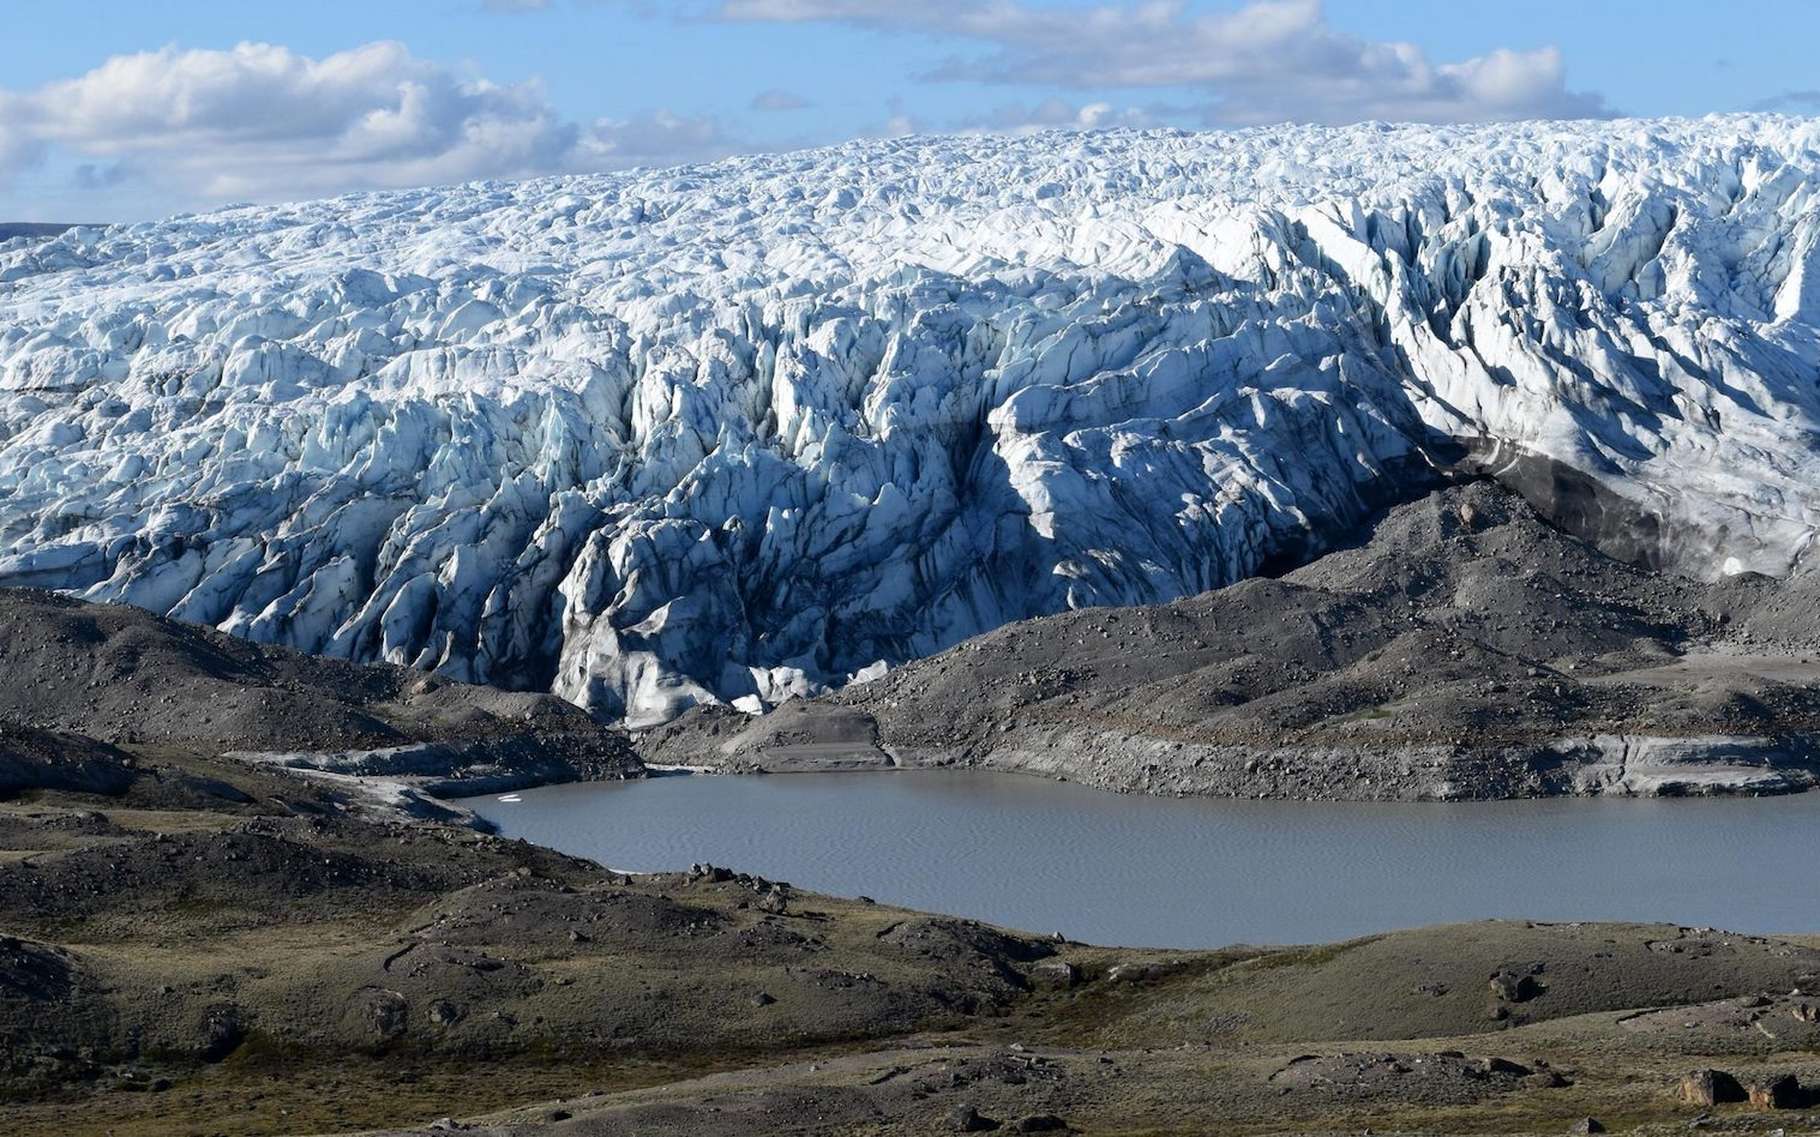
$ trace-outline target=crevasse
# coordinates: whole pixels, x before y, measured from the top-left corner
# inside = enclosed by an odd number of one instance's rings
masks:
[[[1618,552],[1695,574],[1798,572],[1819,518],[1820,122],[1760,115],[1680,121],[1075,134],[878,141],[680,169],[462,186],[210,213],[0,245],[0,581],[128,602],[260,640],[559,694],[640,727],[710,700],[757,708],[936,650],[1001,623],[1069,607],[1166,600],[1226,583],[1323,542],[1449,462],[1491,468]]]

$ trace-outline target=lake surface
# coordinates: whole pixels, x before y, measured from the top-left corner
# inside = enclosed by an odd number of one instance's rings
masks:
[[[1325,941],[1396,928],[1488,917],[1668,921],[1754,932],[1820,932],[1820,793],[1759,799],[1592,800],[1407,805],[1236,801],[1116,795],[1030,777],[967,771],[662,777],[642,781],[555,786],[523,791],[517,803],[477,797],[462,803],[514,836],[628,871],[678,870],[702,860],[820,891],[972,917],[1008,926],[1107,945],[1188,947]]]

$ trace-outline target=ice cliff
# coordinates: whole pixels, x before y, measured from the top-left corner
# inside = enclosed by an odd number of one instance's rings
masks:
[[[691,168],[378,194],[209,214],[0,244],[0,583],[64,588],[320,653],[433,667],[463,679],[546,688],[638,726],[712,699],[753,707],[937,649],[1003,622],[1075,606],[1164,600],[1232,581],[1319,544],[1444,462],[1488,466],[1620,551],[1696,574],[1797,571],[1820,518],[1820,122],[1772,116],[1680,121],[1087,134],[879,141]]]

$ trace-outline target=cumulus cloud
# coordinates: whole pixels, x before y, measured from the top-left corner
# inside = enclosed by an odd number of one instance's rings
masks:
[[[266,200],[340,191],[687,161],[724,154],[738,148],[714,119],[659,114],[575,123],[558,115],[536,83],[502,84],[465,76],[411,54],[402,44],[381,41],[315,60],[275,45],[245,43],[227,51],[174,49],[118,56],[83,75],[22,92],[0,91],[0,180],[61,151],[81,160],[76,176],[81,185],[114,184],[128,177],[146,178],[171,197],[201,203],[243,199]]]
[[[1085,89],[1190,88],[1204,95],[1201,117],[1213,125],[1282,121],[1343,122],[1374,118],[1429,121],[1475,121],[1546,117],[1589,117],[1611,113],[1600,96],[1568,90],[1561,53],[1553,47],[1524,52],[1502,49],[1458,62],[1433,62],[1412,43],[1373,41],[1338,30],[1328,23],[1320,0],[1255,0],[1235,9],[1199,13],[1180,0],[1150,0],[1079,7],[1040,6],[1027,0],[924,0],[908,5],[892,0],[720,0],[716,13],[722,20],[784,23],[829,22],[971,40],[987,48],[985,54],[953,59],[927,76],[933,79]]]
[[[726,134],[718,120],[708,117],[692,117],[661,111],[629,119],[598,118],[581,134],[576,147],[565,164],[570,169],[607,169],[668,164],[726,154],[740,148],[740,144]]]

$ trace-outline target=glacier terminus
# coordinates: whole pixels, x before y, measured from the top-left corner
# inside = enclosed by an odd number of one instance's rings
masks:
[[[297,205],[253,207],[0,243],[0,580],[128,604],[315,653],[432,668],[456,678],[555,693],[637,729],[707,702],[755,710],[850,682],[1010,621],[1082,606],[1160,602],[1214,588],[1320,550],[1377,509],[1456,469],[1498,475],[1555,520],[1621,556],[1696,576],[1803,573],[1820,516],[1820,122],[1772,115],[1689,120],[1081,133],[881,140],[676,169],[357,195]]]

